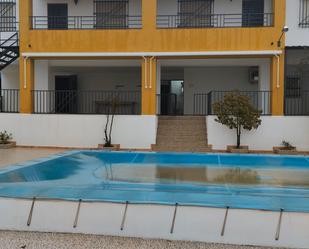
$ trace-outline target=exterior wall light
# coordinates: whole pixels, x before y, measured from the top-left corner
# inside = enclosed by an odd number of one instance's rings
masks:
[[[289,30],[288,26],[284,26],[282,30],[281,36],[280,37],[278,41],[277,42],[277,46],[280,47],[281,47],[281,42],[283,35],[289,31]]]

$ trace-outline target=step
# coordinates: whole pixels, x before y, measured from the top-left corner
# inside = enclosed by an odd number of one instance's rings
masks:
[[[187,147],[171,146],[160,146],[156,145],[152,147],[153,150],[158,151],[164,151],[169,152],[167,151],[176,152],[211,152],[212,150],[211,146],[203,146],[198,147],[198,146],[191,147]]]
[[[168,137],[173,136],[206,136],[206,131],[201,131],[200,129],[184,130],[178,130],[172,129],[168,130],[164,129],[159,129],[157,132],[157,136],[164,136]]]
[[[158,119],[161,120],[206,120],[205,116],[193,116],[187,115],[189,116],[159,116]]]
[[[171,137],[161,136],[157,136],[157,143],[182,143],[197,144],[203,142],[207,142],[206,136],[200,137],[195,137],[193,138],[189,136],[179,136]]]

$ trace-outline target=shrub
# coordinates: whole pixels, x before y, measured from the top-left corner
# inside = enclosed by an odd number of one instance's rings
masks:
[[[237,148],[240,148],[240,140],[242,129],[248,130],[257,129],[261,123],[260,116],[262,112],[258,110],[252,105],[248,96],[243,95],[238,92],[232,92],[225,95],[223,100],[213,104],[214,112],[218,117],[214,120],[217,122],[227,126],[231,129],[235,129],[237,138]]]
[[[6,132],[8,131],[3,131],[5,132],[0,132],[0,144],[8,144],[11,139],[14,138],[11,136],[13,135]]]

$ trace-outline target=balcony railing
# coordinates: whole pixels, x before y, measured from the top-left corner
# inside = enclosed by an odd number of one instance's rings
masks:
[[[0,112],[9,113],[18,113],[19,111],[19,90],[17,89],[4,89],[0,90]]]
[[[273,26],[273,13],[253,13],[249,14],[221,14],[199,15],[157,15],[157,27],[160,28],[212,28],[235,27],[268,27]]]
[[[100,16],[95,16],[36,16],[31,16],[32,25],[32,29],[40,29],[44,30],[48,29],[55,30],[78,29],[138,29],[142,28],[142,16],[126,16],[128,15],[122,16],[117,15],[111,16]]]
[[[207,93],[202,93],[194,94],[194,115],[215,115],[213,108],[213,104],[224,99],[224,96],[235,91],[214,91]],[[262,111],[262,115],[271,115],[271,91],[237,91],[238,94],[248,96],[250,99],[252,105],[257,109]]]
[[[118,115],[137,115],[141,113],[141,95],[139,91],[97,91],[93,90],[89,91],[61,90],[33,90],[34,106],[34,113],[45,114],[107,114],[112,112]]]

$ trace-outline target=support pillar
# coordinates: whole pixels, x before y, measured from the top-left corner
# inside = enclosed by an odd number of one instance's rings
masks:
[[[33,97],[32,90],[34,90],[34,60],[32,59],[20,57],[20,112],[23,113],[33,113]]]
[[[284,74],[285,76],[284,69],[285,69],[284,64],[285,63],[284,56],[284,50],[282,54],[277,56],[273,56],[271,62],[271,84],[272,96],[271,103],[272,111],[272,115],[276,116],[280,116],[284,115]]]
[[[156,115],[156,97],[157,99],[156,92],[156,86],[157,64],[157,59],[154,57],[145,57],[144,59],[143,57],[142,68],[142,91],[141,89],[142,95],[142,115]]]

